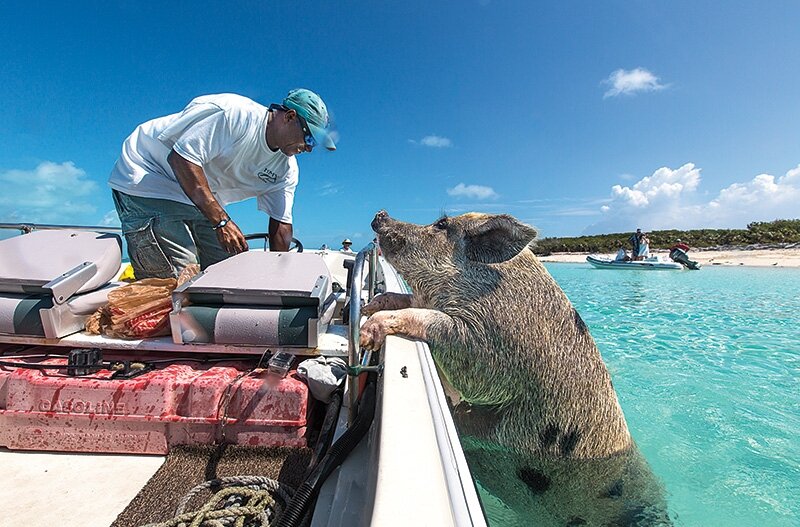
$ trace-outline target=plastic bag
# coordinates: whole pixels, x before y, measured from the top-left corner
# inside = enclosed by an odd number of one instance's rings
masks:
[[[199,267],[195,265],[187,267],[178,279],[145,278],[113,290],[108,294],[108,303],[92,315],[86,324],[86,329],[89,333],[100,334],[116,338],[139,339],[170,334],[169,323],[169,314],[172,308],[172,293],[176,287],[189,279],[199,271]]]
[[[173,278],[164,279],[154,278],[147,278],[115,289],[109,293],[107,305],[99,309],[86,325],[87,331],[118,338],[142,338],[169,334],[169,322],[168,315],[171,309],[171,293],[177,286],[177,280]]]

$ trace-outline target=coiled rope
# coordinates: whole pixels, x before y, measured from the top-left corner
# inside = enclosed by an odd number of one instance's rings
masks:
[[[148,524],[142,527],[269,527],[274,519],[280,516],[294,493],[292,488],[269,478],[257,476],[237,476],[210,480],[196,486],[183,497],[177,507],[175,517],[164,522]],[[201,508],[195,511],[184,512],[190,501],[199,493],[214,487],[221,487]]]

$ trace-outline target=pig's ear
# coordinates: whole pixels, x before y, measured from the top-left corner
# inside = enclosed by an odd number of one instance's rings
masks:
[[[537,234],[535,229],[518,221],[510,215],[498,215],[494,216],[487,216],[483,219],[468,226],[465,230],[465,249],[466,255],[469,260],[485,263],[499,263],[511,259],[525,249],[528,244],[534,240]]]

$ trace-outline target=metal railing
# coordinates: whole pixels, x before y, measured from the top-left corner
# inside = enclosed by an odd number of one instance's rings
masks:
[[[363,291],[363,270],[365,261],[369,263],[368,272],[368,301],[371,301],[375,294],[377,266],[377,248],[374,243],[370,243],[356,255],[352,273],[351,283],[348,285],[349,303],[348,362],[349,394],[348,424],[352,424],[357,414],[357,406],[360,389],[359,382],[359,375],[364,372],[379,371],[379,367],[370,367],[371,352],[367,351],[362,355],[360,348],[359,339],[361,312],[361,299]]]
[[[23,223],[0,223],[0,229],[6,229],[19,230],[21,234],[27,234],[35,230],[72,230],[96,232],[111,233],[121,233],[121,227],[97,226],[49,224]]]
[[[263,239],[264,243],[263,250],[268,252],[269,248],[269,233],[263,232],[258,232],[256,233],[248,234],[244,235],[246,241],[250,241],[254,240]],[[303,244],[296,238],[292,237],[290,244],[295,244],[289,248],[290,251],[295,250],[298,252],[303,252],[304,248]]]

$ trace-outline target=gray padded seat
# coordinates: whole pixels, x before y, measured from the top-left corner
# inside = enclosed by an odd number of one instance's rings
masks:
[[[118,273],[121,263],[121,241],[118,235],[64,229],[36,231],[0,241],[0,333],[60,338],[83,329],[86,318],[107,301],[107,292],[115,286],[110,283]]]
[[[318,254],[306,253],[249,251],[234,256],[211,266],[188,282],[177,288],[173,294],[173,308],[170,317],[173,340],[177,343],[203,343],[312,348],[316,348],[319,335],[330,321],[335,307],[331,275],[322,257]]]

